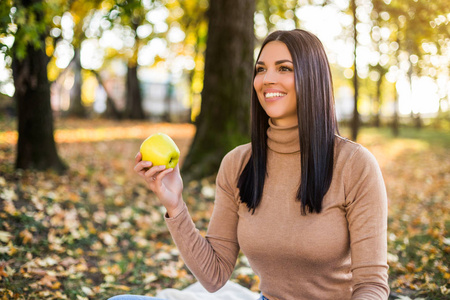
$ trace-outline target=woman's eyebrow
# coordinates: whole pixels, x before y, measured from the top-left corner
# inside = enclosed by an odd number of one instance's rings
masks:
[[[289,63],[293,64],[293,62],[289,60],[285,59],[286,60],[280,60],[275,62],[275,65],[277,65],[288,62]],[[266,64],[262,61],[259,61],[255,64],[260,65],[264,65]]]
[[[275,62],[276,65],[281,64],[287,62],[293,64],[293,62],[289,60],[285,59],[286,60],[280,60]]]

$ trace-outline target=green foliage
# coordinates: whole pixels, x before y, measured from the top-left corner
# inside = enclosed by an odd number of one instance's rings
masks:
[[[0,44],[0,50],[10,56],[21,60],[25,58],[27,54],[27,48],[32,46],[35,50],[45,48],[45,37],[47,36],[52,25],[52,18],[56,15],[61,15],[67,8],[67,2],[59,0],[39,1],[34,1],[25,5],[22,1],[9,0],[0,2],[0,37],[3,38],[10,36],[14,37],[14,45],[10,47],[4,43]]]
[[[419,0],[415,1],[403,0],[393,0],[391,1],[373,0],[373,7],[372,18],[376,24],[391,29],[390,41],[399,43],[399,48],[396,52],[397,57],[401,51],[406,51],[408,55],[417,55],[419,62],[413,62],[412,66],[414,73],[418,74],[431,75],[426,71],[434,66],[430,62],[430,52],[422,45],[425,43],[430,43],[434,45],[437,50],[434,54],[443,54],[448,47],[447,45],[450,40],[450,28],[448,25],[449,21],[446,17],[448,10],[448,2],[441,0],[432,1],[428,0]]]

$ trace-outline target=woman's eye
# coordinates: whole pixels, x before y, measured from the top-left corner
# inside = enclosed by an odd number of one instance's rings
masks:
[[[285,66],[281,66],[280,69],[282,71],[289,72],[293,70],[289,67]]]
[[[263,72],[264,70],[264,68],[262,67],[257,67],[256,70],[257,73]]]

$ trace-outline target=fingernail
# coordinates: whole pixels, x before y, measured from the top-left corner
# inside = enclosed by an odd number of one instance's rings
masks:
[[[148,161],[146,163],[145,161],[145,166],[149,167],[150,165],[151,167],[152,163]]]

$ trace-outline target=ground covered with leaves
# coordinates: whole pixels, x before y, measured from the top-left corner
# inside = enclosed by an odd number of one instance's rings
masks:
[[[169,287],[182,289],[195,281],[182,261],[163,220],[164,209],[147,190],[143,181],[132,172],[134,157],[143,139],[152,133],[162,131],[172,136],[183,154],[187,153],[195,128],[191,124],[158,124],[130,122],[58,120],[56,134],[59,154],[69,167],[67,174],[61,175],[49,172],[14,171],[15,144],[16,136],[12,123],[1,124],[0,140],[0,296],[4,299],[105,299],[114,295],[126,293],[154,296],[158,290]],[[437,131],[404,129],[401,138],[393,139],[387,130],[364,129],[358,141],[366,146],[378,159],[385,179],[389,198],[389,248],[390,282],[393,299],[397,296],[404,299],[450,299],[450,273],[449,269],[450,243],[449,231],[450,225],[450,134]],[[204,234],[212,211],[214,195],[214,178],[207,178],[185,184],[185,199],[198,229]],[[232,280],[258,292],[258,279],[252,272],[245,257],[240,255]]]

